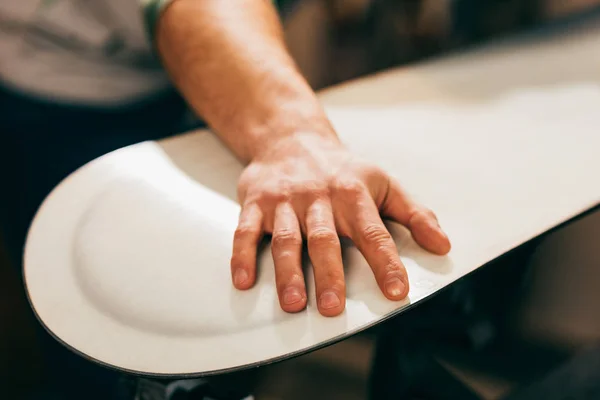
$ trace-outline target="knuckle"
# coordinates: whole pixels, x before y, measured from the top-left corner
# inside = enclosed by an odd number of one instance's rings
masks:
[[[308,235],[308,240],[309,244],[317,246],[335,246],[339,245],[339,238],[336,232],[328,228],[319,228],[311,231]]]
[[[274,245],[272,247],[272,252],[274,259],[276,263],[276,269],[277,267],[277,263],[282,263],[293,262],[297,260],[298,256],[298,252],[287,250],[283,250],[287,248],[285,247],[281,248]]]
[[[262,204],[269,205],[273,205],[282,203],[287,202],[291,199],[291,195],[290,191],[286,189],[287,190],[265,190],[261,192],[259,197]]]
[[[302,241],[301,237],[299,233],[292,230],[287,229],[283,229],[273,233],[272,242],[272,246],[276,248],[296,247],[300,247],[302,245]]]
[[[299,196],[313,198],[325,198],[329,196],[328,190],[326,186],[315,183],[307,184],[301,186],[296,189],[296,192]]]
[[[394,257],[386,264],[383,270],[384,276],[384,278],[388,276],[389,275],[397,275],[399,271],[400,272],[403,273],[405,269],[404,268],[404,267],[400,261]]]
[[[278,293],[283,294],[285,290],[291,286],[302,287],[304,286],[304,280],[302,276],[296,273],[292,273],[291,275],[283,277],[279,277],[276,282],[276,286]]]
[[[390,234],[385,227],[379,225],[370,225],[365,228],[362,234],[363,240],[368,244],[373,244],[381,246],[389,242],[392,238]]]
[[[234,233],[234,240],[241,240],[239,241],[248,240],[254,240],[260,235],[260,231],[257,227],[249,225],[244,224],[240,224],[236,229]]]
[[[321,292],[328,289],[334,291],[338,293],[345,293],[346,284],[343,269],[335,268],[328,268],[327,270],[322,272],[319,276],[315,276],[315,283],[317,287],[317,291]]]
[[[437,217],[433,211],[427,208],[421,207],[414,210],[410,219],[414,221],[419,220],[426,220],[433,219],[437,221]]]
[[[370,179],[377,179],[386,178],[387,174],[383,169],[376,165],[370,164],[363,166],[363,170],[366,176]]]
[[[308,201],[308,202],[328,197],[329,193],[326,184],[318,181],[305,181],[297,183],[291,187],[290,194],[288,201]]]
[[[376,279],[380,283],[384,284],[390,279],[396,278],[402,280],[405,284],[409,281],[404,266],[398,260],[392,259],[386,264],[380,268],[374,271]]]
[[[340,294],[345,294],[346,290],[346,284],[343,276],[343,272],[336,270],[330,272],[327,276],[327,281],[322,284],[322,288],[324,289],[326,288],[334,291]]]
[[[233,254],[230,261],[230,265],[232,269],[235,269],[245,267],[246,263],[246,260],[244,256],[240,254]]]
[[[365,190],[363,183],[358,180],[342,180],[344,181],[339,181],[334,184],[335,192],[343,196],[349,200],[357,198],[362,194]]]
[[[427,208],[423,208],[421,212],[429,217],[437,220],[437,216],[436,215],[431,209]]]

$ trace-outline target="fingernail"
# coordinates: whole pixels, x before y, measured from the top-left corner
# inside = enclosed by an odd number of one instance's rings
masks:
[[[404,291],[405,290],[405,286],[401,279],[397,277],[393,277],[388,279],[385,283],[385,289],[388,295],[392,297],[397,297],[401,295]]]
[[[447,236],[446,234],[441,227],[437,221],[432,221],[431,224],[432,229],[437,230],[441,235],[445,237]]]
[[[292,287],[288,287],[290,288],[285,289],[283,297],[283,303],[287,305],[291,305],[296,303],[302,300],[302,296],[298,288]]]
[[[331,291],[325,291],[320,297],[320,305],[322,309],[330,309],[338,307],[341,303],[339,298],[335,292]]]
[[[237,286],[243,285],[247,280],[248,278],[248,273],[242,268],[240,268],[235,271],[234,276],[234,284]]]
[[[445,237],[447,238],[447,235],[445,231],[438,225],[438,228],[437,228],[440,233]]]

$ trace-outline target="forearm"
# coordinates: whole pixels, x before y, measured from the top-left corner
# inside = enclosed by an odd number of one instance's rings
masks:
[[[309,132],[335,138],[335,134],[312,90],[298,71],[285,46],[281,26],[277,15],[269,0],[239,0],[232,2],[225,0],[175,0],[161,15],[156,30],[156,45],[165,66],[175,84],[191,106],[221,137],[240,159],[247,162],[258,156],[262,149],[282,138],[299,133]]]

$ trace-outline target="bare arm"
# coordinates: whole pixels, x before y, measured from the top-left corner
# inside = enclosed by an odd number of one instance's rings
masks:
[[[270,0],[175,0],[165,11],[158,23],[156,34],[157,46],[166,67],[175,83],[193,108],[222,138],[241,160],[248,163],[264,148],[266,143],[273,144],[278,139],[304,130],[331,137],[335,134],[313,92],[296,67],[285,47],[280,21]]]
[[[307,295],[301,263],[303,241],[306,242],[314,270],[319,311],[326,316],[338,316],[345,308],[345,284],[339,236],[350,237],[366,258],[383,293],[391,300],[405,299],[409,289],[408,278],[394,242],[382,221],[383,216],[409,227],[417,243],[434,252],[445,255],[450,249],[449,241],[441,230],[433,213],[410,199],[395,180],[375,166],[357,159],[342,146],[313,92],[296,68],[285,48],[281,27],[274,9],[268,0],[174,0],[161,15],[156,30],[156,42],[161,57],[174,82],[192,107],[221,137],[233,152],[248,165],[240,179],[238,193],[242,209],[234,239],[231,266],[232,280],[237,289],[248,289],[255,283],[257,246],[263,234],[272,234],[272,249],[280,307],[289,312],[298,312],[307,305]]]

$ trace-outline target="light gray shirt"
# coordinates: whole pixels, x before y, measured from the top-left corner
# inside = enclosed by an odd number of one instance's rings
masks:
[[[155,56],[146,31],[140,0],[1,0],[0,5],[0,84],[22,91],[34,96],[72,103],[105,106],[131,102],[157,94],[169,87],[168,79]]]

